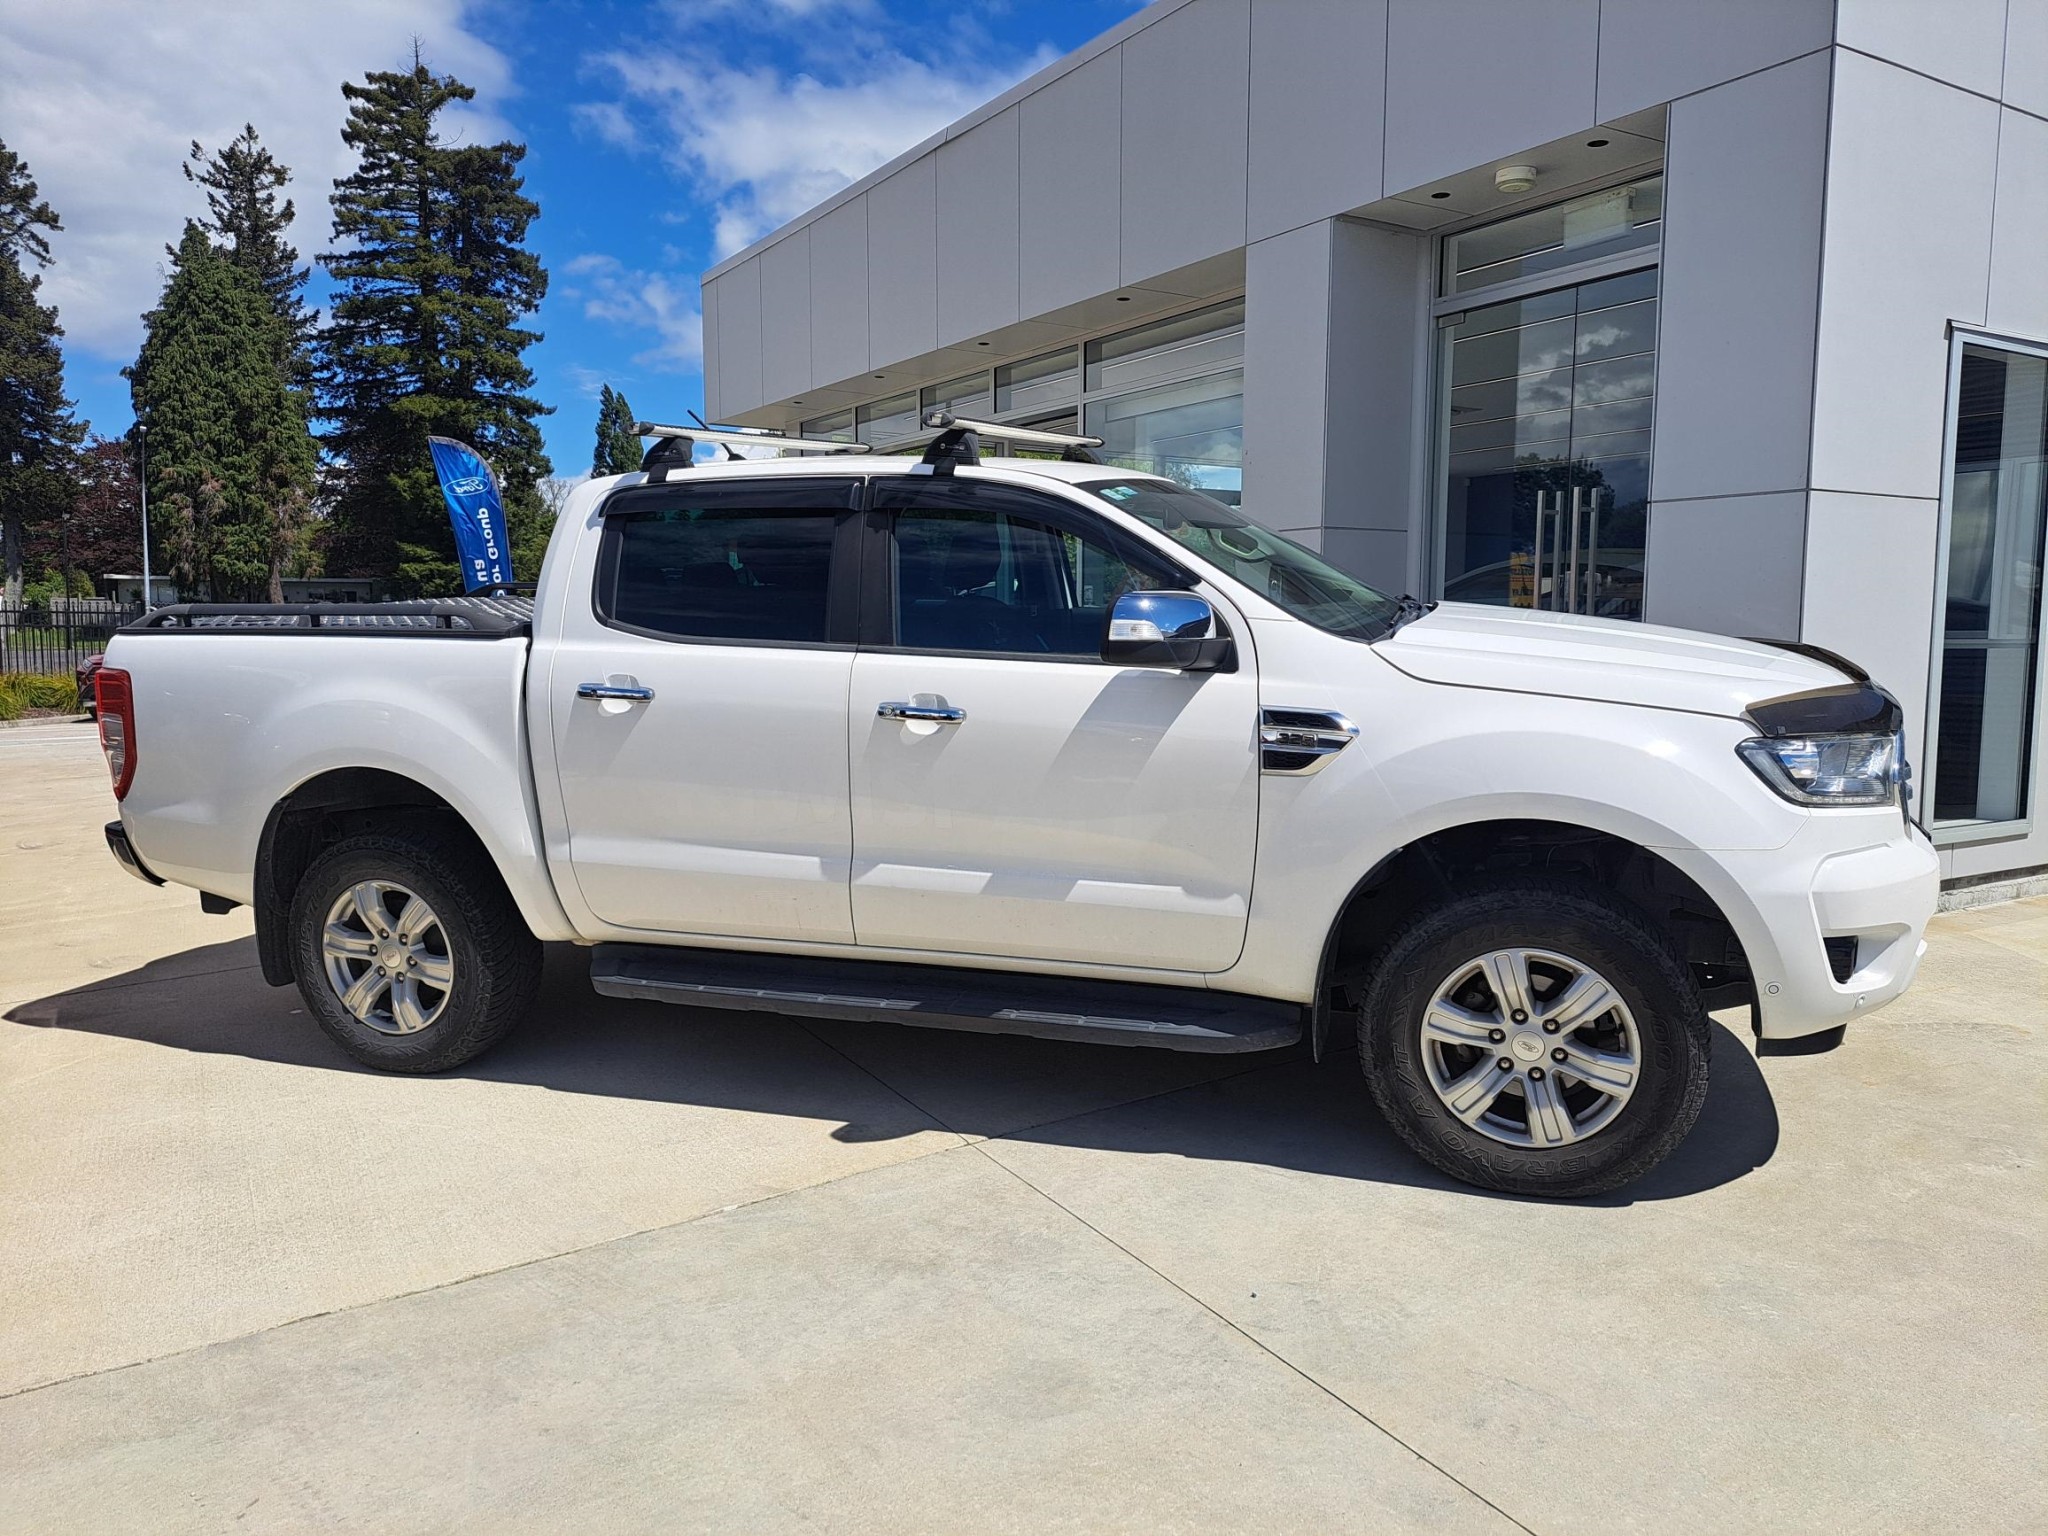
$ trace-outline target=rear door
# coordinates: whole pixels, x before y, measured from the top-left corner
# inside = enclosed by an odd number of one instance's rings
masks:
[[[1077,503],[1019,487],[960,475],[894,477],[873,482],[863,647],[854,663],[848,724],[852,777],[855,930],[862,945],[1215,972],[1229,968],[1241,951],[1251,891],[1257,819],[1256,676],[1245,624],[1237,623],[1239,671],[1201,674],[1105,664],[1098,658],[1107,607],[1118,592],[1135,586],[1185,586],[1187,577]]]
[[[846,710],[853,653],[861,481],[855,478],[692,479],[687,472],[666,483],[621,491],[607,502],[584,603],[573,603],[549,671],[549,712],[572,877],[592,917],[616,927],[694,934],[840,942],[851,941]]]

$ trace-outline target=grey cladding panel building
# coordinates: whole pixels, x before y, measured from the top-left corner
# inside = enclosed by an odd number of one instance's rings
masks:
[[[705,276],[706,389],[713,416],[887,443],[932,405],[1103,435],[1112,454],[1236,502],[1380,585],[1459,600],[1562,610],[1820,644],[1858,660],[1901,696],[1911,720],[1919,806],[1958,881],[2048,866],[2048,825],[2037,832],[2048,315],[2048,0],[1161,0]]]

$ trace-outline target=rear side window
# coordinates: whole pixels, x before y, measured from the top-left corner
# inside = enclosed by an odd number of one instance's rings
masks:
[[[594,605],[605,624],[659,637],[765,643],[823,643],[832,637],[834,544],[839,523],[858,505],[859,481],[781,481],[665,484],[624,492],[606,509]]]

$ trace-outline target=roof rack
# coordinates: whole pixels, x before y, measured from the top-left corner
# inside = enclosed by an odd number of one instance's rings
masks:
[[[912,473],[950,476],[958,465],[976,466],[980,461],[980,437],[982,433],[1017,446],[1060,448],[1062,461],[1100,464],[1100,458],[1090,450],[1104,446],[1100,437],[1060,433],[956,417],[943,409],[925,413],[922,426],[937,433]]]
[[[636,435],[658,439],[641,464],[651,483],[662,483],[672,470],[688,468],[692,464],[694,443],[702,442],[726,448],[730,458],[739,458],[738,447],[772,447],[779,452],[822,453],[868,453],[868,445],[834,440],[797,438],[764,429],[709,428],[701,424],[686,426],[639,421],[633,426]]]

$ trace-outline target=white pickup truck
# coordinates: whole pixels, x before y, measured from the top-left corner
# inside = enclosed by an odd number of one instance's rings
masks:
[[[318,1023],[357,1060],[394,1071],[437,1072],[483,1052],[532,1005],[544,941],[588,946],[599,993],[693,1004],[1203,1051],[1312,1048],[1347,1029],[1377,1106],[1418,1154],[1454,1177],[1513,1193],[1569,1197],[1613,1189],[1647,1172],[1689,1133],[1707,1090],[1710,1009],[1742,1005],[1766,1041],[1831,1032],[1898,996],[1912,980],[1937,892],[1937,857],[1909,816],[1899,705],[1851,664],[1821,651],[1590,618],[1389,598],[1194,489],[1098,463],[979,456],[971,430],[954,423],[924,456],[783,457],[688,465],[689,451],[578,489],[558,522],[533,599],[457,599],[362,607],[167,607],[117,635],[97,695],[119,812],[108,843],[132,873],[197,888],[210,911],[252,905],[264,977],[298,985]]]

